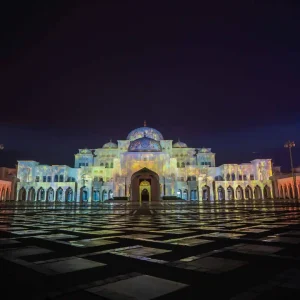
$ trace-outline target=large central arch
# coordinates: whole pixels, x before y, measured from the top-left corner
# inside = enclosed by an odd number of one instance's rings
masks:
[[[149,202],[155,202],[160,200],[160,189],[159,178],[158,174],[146,168],[143,168],[132,175],[131,180],[130,200],[133,202],[139,202],[143,199],[149,199]],[[149,195],[150,196],[146,197],[140,193],[142,193],[144,189],[141,188],[140,185],[144,185],[145,181],[150,183],[149,184]]]

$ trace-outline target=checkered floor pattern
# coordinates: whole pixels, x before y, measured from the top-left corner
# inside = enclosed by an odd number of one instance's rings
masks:
[[[0,261],[2,278],[2,289],[12,297],[16,295],[28,296],[35,299],[176,299],[183,296],[185,299],[216,298],[222,293],[222,299],[264,299],[271,297],[278,299],[300,299],[300,204],[294,201],[271,200],[267,201],[206,202],[196,203],[166,201],[153,205],[144,204],[140,206],[123,203],[109,203],[94,205],[72,205],[6,202],[0,204]]]

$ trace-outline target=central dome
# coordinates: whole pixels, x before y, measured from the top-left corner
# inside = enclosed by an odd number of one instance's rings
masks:
[[[161,152],[162,150],[160,143],[160,142],[154,139],[144,136],[144,137],[136,139],[132,141],[130,141],[130,144],[128,150],[130,152]]]
[[[133,130],[128,134],[127,139],[128,140],[132,141],[140,138],[147,137],[153,139],[157,141],[163,140],[163,137],[161,133],[157,130],[153,128],[149,127],[146,126],[146,122],[144,122],[144,127],[141,127]]]

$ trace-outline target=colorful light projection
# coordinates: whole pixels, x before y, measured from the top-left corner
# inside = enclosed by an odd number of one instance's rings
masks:
[[[130,144],[128,150],[128,151],[133,152],[161,152],[162,150],[162,148],[159,141],[157,141],[151,138],[146,137],[142,137],[130,142]]]
[[[132,174],[144,168],[151,170],[157,174],[166,185],[167,193],[175,194],[179,186],[184,190],[189,177],[195,178],[200,188],[204,183],[210,187],[210,195],[213,195],[213,182],[222,187],[225,191],[230,187],[242,194],[249,185],[254,192],[255,187],[263,188],[270,185],[269,177],[272,175],[271,160],[255,160],[248,164],[227,164],[215,168],[215,155],[210,148],[185,148],[182,143],[180,148],[172,148],[172,140],[163,140],[162,134],[155,129],[149,127],[145,125],[130,132],[126,140],[118,140],[118,145],[111,142],[105,144],[103,148],[94,149],[95,158],[89,149],[80,149],[79,153],[75,154],[75,168],[70,168],[66,166],[53,166],[41,165],[34,161],[20,161],[18,168],[18,179],[19,177],[18,189],[25,189],[42,187],[46,191],[51,187],[54,193],[61,188],[65,191],[71,184],[75,186],[74,194],[80,195],[80,190],[85,184],[89,192],[89,202],[91,191],[101,182],[97,179],[102,178],[101,183],[106,191],[112,190],[119,195],[128,194]],[[70,183],[61,181],[68,181],[69,177],[73,178]],[[204,174],[204,181],[199,179]],[[77,196],[77,200],[81,197]]]
[[[144,126],[146,127],[141,127],[133,130],[128,134],[127,139],[132,141],[145,136],[149,138],[151,138],[157,141],[163,140],[164,139],[161,133],[157,130],[153,128],[148,127]]]
[[[132,152],[128,152],[121,155],[120,164],[123,176],[127,176],[131,177],[133,173],[134,173],[144,168],[150,169],[152,171],[156,173],[160,176],[168,176],[170,169],[170,159],[168,154],[161,152],[154,153]]]

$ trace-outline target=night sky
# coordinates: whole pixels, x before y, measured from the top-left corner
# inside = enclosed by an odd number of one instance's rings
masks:
[[[22,1],[10,1],[9,6],[1,9],[1,98],[0,142],[6,146],[0,153],[0,166],[14,166],[18,160],[29,159],[45,164],[65,164],[73,166],[74,155],[80,147],[98,148],[111,139],[124,139],[131,130],[143,125],[143,121],[147,119],[147,125],[161,131],[165,139],[181,140],[192,147],[211,147],[216,154],[216,164],[247,162],[255,158],[271,158],[287,172],[289,168],[289,158],[287,150],[282,147],[288,138],[295,141],[294,157],[295,165],[300,165],[300,4],[295,1],[87,1]]]

